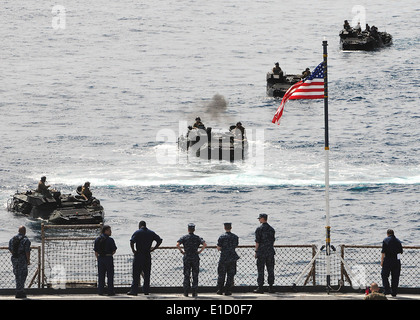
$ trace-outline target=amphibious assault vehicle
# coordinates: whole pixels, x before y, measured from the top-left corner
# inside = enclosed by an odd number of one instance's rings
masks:
[[[208,160],[223,160],[232,162],[241,160],[245,160],[248,148],[248,144],[244,129],[243,131],[232,125],[228,132],[214,132],[211,127],[203,128],[193,128],[190,126],[188,131],[185,135],[181,135],[178,139],[178,148],[181,150],[200,158]]]
[[[272,72],[268,72],[266,76],[267,83],[266,90],[267,96],[272,97],[279,98],[283,97],[287,90],[294,84],[301,80],[301,75],[296,74],[287,74],[284,76],[279,74],[275,74]]]
[[[392,44],[392,35],[386,32],[379,32],[376,27],[372,26],[363,31],[360,29],[354,29],[350,27],[345,25],[345,28],[339,32],[340,40],[340,45],[342,50],[352,50],[371,51],[381,47],[388,46]]]
[[[51,190],[51,196],[46,196],[32,190],[24,192],[16,192],[8,202],[7,209],[14,212],[20,213],[29,217],[29,218],[46,220],[52,224],[97,224],[103,222],[104,218],[104,209],[97,198],[92,198],[86,201],[81,195],[61,194],[59,191]],[[80,193],[81,185],[76,192]]]

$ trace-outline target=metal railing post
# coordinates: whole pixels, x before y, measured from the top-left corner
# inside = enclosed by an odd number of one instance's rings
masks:
[[[45,270],[45,234],[44,223],[42,223],[41,226],[41,273],[42,288],[44,288]]]

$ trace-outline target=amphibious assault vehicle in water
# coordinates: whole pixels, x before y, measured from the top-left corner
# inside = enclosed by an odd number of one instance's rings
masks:
[[[371,51],[381,47],[388,46],[392,44],[392,35],[386,32],[379,32],[375,26],[370,27],[366,24],[366,29],[362,32],[360,26],[353,28],[348,25],[345,20],[344,28],[339,32],[340,40],[340,45],[342,50],[350,50]]]
[[[46,196],[32,190],[24,192],[16,192],[8,202],[7,210],[23,214],[33,219],[39,219],[46,220],[52,224],[97,224],[103,222],[104,218],[104,210],[98,199],[92,198],[86,201],[80,194],[81,186],[76,190],[80,195],[61,194],[59,191],[51,190],[51,196]]]
[[[272,97],[279,98],[283,97],[287,90],[294,84],[301,80],[301,75],[295,74],[287,74],[284,76],[279,74],[275,74],[272,72],[268,72],[266,76],[267,84],[266,88],[267,96]]]
[[[244,128],[240,129],[233,124],[227,132],[213,132],[212,127],[193,128],[190,126],[188,131],[185,135],[181,135],[178,139],[178,149],[186,152],[200,158],[208,160],[223,160],[232,162],[241,160],[245,160],[248,148],[248,143]]]

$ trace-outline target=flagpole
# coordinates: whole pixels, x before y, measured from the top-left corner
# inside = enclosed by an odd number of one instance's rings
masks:
[[[327,292],[329,292],[330,286],[331,263],[331,259],[330,255],[331,253],[330,224],[329,191],[329,145],[328,110],[328,94],[327,57],[328,57],[327,50],[328,45],[327,40],[324,40],[322,46],[323,44],[323,57],[324,79],[324,112],[325,134],[325,183],[326,217],[326,270]]]

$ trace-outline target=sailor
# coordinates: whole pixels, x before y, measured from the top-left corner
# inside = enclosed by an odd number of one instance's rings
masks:
[[[370,27],[367,23],[366,25],[365,32],[370,32]]]
[[[379,292],[379,287],[377,283],[373,282],[370,287],[370,291],[372,291],[367,295],[365,296],[364,300],[388,300],[384,294]]]
[[[158,248],[163,241],[155,232],[151,230],[146,227],[146,222],[142,220],[139,222],[139,226],[138,230],[134,232],[130,240],[130,246],[134,255],[133,266],[133,279],[132,284],[130,290],[127,294],[136,296],[138,291],[140,276],[142,272],[144,279],[143,286],[143,291],[144,295],[149,295],[150,287],[151,263],[151,252]],[[152,248],[153,241],[157,244]]]
[[[191,223],[188,226],[188,234],[184,235],[178,240],[176,245],[181,253],[183,254],[183,267],[184,279],[183,284],[184,294],[187,298],[190,288],[192,289],[192,296],[195,297],[197,296],[198,281],[199,269],[199,264],[200,260],[199,255],[206,247],[207,245],[204,239],[194,234],[195,230],[195,224]],[[192,272],[192,287],[190,281],[190,276]],[[202,245],[201,249],[197,251],[201,244]],[[181,244],[184,246],[182,251]]]
[[[223,287],[225,291],[225,295],[232,295],[231,290],[234,284],[234,277],[236,273],[236,264],[239,257],[235,250],[239,243],[239,239],[237,235],[236,235],[231,232],[232,227],[232,223],[224,223],[225,233],[221,235],[218,239],[217,246],[217,250],[221,252],[221,253],[218,265],[218,269],[217,294],[221,295],[223,292]]]
[[[268,275],[269,292],[272,293],[274,292],[273,288],[274,280],[274,268],[275,262],[274,257],[275,253],[274,248],[275,235],[275,231],[267,222],[268,217],[267,214],[259,214],[258,218],[261,225],[256,229],[255,234],[255,257],[257,260],[257,264],[258,276],[257,278],[258,288],[253,292],[258,293],[264,293],[263,285],[264,283],[264,270],[266,266]]]
[[[277,63],[276,61],[275,66],[272,70],[274,75],[280,75],[280,79],[283,79],[283,72],[281,68],[280,67],[278,61]]]
[[[107,288],[109,296],[115,295],[114,286],[114,271],[113,256],[117,249],[114,239],[110,237],[112,233],[110,225],[104,225],[102,229],[102,234],[95,239],[94,246],[95,255],[97,259],[98,271],[98,295],[104,295],[105,277],[105,273],[107,277]]]
[[[39,180],[38,186],[36,190],[36,192],[41,193],[43,196],[48,197],[52,197],[52,196],[49,190],[47,189],[51,186],[50,185],[46,185],[46,177],[44,176],[42,176],[40,182]]]
[[[9,242],[9,250],[12,254],[11,260],[13,267],[13,272],[15,276],[16,286],[16,298],[26,298],[26,294],[24,288],[25,283],[28,273],[28,265],[30,265],[30,249],[31,244],[30,240],[26,237],[26,229],[24,226],[20,226],[18,230],[18,234],[12,238]]]
[[[195,120],[195,122],[192,127],[194,128],[201,129],[205,130],[205,126],[204,125],[201,121],[201,118],[199,117],[198,116]]]
[[[90,182],[86,181],[88,182],[85,182],[82,188],[81,192],[81,196],[86,200],[90,200],[92,197],[92,193],[90,189]]]
[[[381,274],[384,290],[385,295],[390,294],[394,297],[397,295],[397,291],[398,287],[400,274],[401,270],[401,263],[400,256],[403,252],[401,241],[395,237],[394,231],[391,229],[387,229],[387,237],[383,240],[381,253],[381,268],[382,266]],[[391,287],[388,279],[391,274]]]
[[[309,68],[306,68],[305,71],[302,72],[302,79],[303,79],[309,76],[311,73]]]

